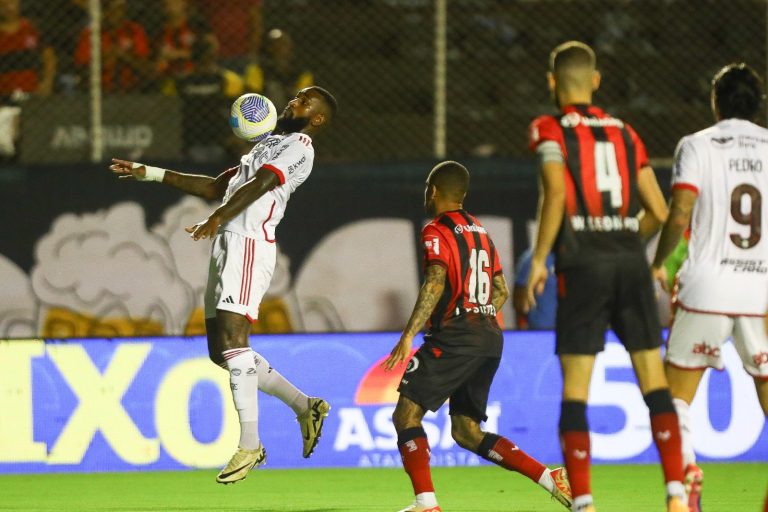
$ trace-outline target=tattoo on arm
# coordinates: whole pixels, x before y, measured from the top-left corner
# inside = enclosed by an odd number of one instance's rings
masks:
[[[493,305],[496,312],[498,313],[508,298],[509,294],[509,290],[505,278],[503,274],[497,274],[493,279],[492,305]]]
[[[433,311],[443,293],[445,285],[446,270],[443,266],[433,264],[428,266],[426,270],[425,280],[421,287],[417,301],[403,334],[407,336],[413,336],[422,328]]]

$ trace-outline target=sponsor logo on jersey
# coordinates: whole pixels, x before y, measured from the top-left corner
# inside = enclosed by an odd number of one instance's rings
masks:
[[[612,127],[623,128],[624,124],[621,120],[610,117],[600,118],[588,116],[583,116],[576,112],[570,112],[562,117],[560,121],[561,125],[566,128],[573,128],[581,124],[588,127]]]
[[[299,167],[306,162],[306,155],[304,155],[299,161],[289,166],[288,167],[288,173],[291,174],[296,170],[298,170]]]
[[[755,273],[764,274],[768,273],[768,268],[765,264],[765,260],[757,260],[733,258],[722,258],[719,265],[726,266],[733,266],[732,271],[740,273]]]
[[[485,234],[488,232],[484,227],[473,224],[466,225],[458,224],[454,229],[455,234],[461,234],[465,231],[470,232],[475,232]]]

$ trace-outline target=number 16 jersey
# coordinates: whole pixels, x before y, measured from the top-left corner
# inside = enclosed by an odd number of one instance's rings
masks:
[[[681,307],[693,311],[717,314],[763,316],[768,308],[768,243],[762,235],[762,226],[768,226],[766,208],[761,199],[768,190],[768,131],[746,120],[726,119],[711,127],[683,138],[676,149],[672,181],[673,188],[689,189],[698,195],[691,222],[691,235],[688,248],[688,256],[679,273],[678,301]]]
[[[463,209],[442,213],[423,228],[422,235],[424,254],[424,266],[439,265],[446,269],[445,288],[430,318],[429,328],[424,338],[439,348],[458,354],[494,357],[501,357],[503,339],[492,302],[494,277],[502,273],[499,256],[491,239],[486,230],[477,219]]]

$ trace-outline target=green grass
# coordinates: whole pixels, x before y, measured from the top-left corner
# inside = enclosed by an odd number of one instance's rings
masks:
[[[252,473],[245,481],[224,487],[214,482],[216,471],[22,475],[0,476],[0,511],[136,511],[283,511],[306,512],[398,511],[411,501],[410,485],[404,472],[398,469],[337,469],[275,470],[263,469]],[[532,512],[566,510],[549,498],[546,493],[524,477],[493,467],[484,466],[471,468],[434,468],[433,476],[441,506],[446,512],[501,511]],[[597,466],[593,468],[593,484],[595,499],[600,511],[664,511],[664,497],[660,468],[654,464],[628,466]],[[765,494],[768,464],[705,464],[705,489],[703,509],[707,512],[760,511]]]

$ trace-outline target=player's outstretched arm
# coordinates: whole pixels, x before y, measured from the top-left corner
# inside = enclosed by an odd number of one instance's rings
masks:
[[[209,200],[221,199],[226,189],[226,184],[231,176],[231,170],[226,171],[216,178],[204,175],[188,174],[150,166],[140,163],[113,158],[110,170],[120,178],[139,181],[157,181],[182,191],[188,194],[197,196]]]
[[[422,284],[416,304],[398,343],[391,352],[389,357],[381,364],[387,371],[405,361],[410,355],[413,337],[421,330],[432,313],[443,293],[445,286],[446,270],[442,265],[433,264],[427,266],[424,283]]]
[[[507,300],[509,296],[509,291],[506,280],[503,274],[497,274],[493,279],[493,286],[491,302],[497,314],[501,309],[501,308]]]
[[[654,236],[667,219],[668,215],[668,211],[666,203],[655,176],[655,174],[651,167],[645,166],[639,170],[637,186],[641,204],[643,205],[644,213],[640,219],[639,234],[643,240],[647,240]]]
[[[185,229],[195,241],[203,238],[213,238],[216,234],[220,225],[235,217],[251,204],[280,184],[279,179],[274,172],[261,167],[256,173],[254,177],[243,184],[218,208],[210,215],[208,219]]]

